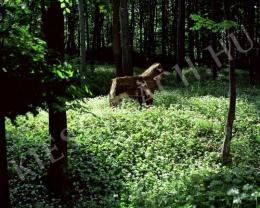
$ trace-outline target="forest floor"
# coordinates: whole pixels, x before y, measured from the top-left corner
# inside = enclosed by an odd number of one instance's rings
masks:
[[[187,77],[190,84],[186,87],[182,84],[174,84],[174,77],[168,76],[163,83],[163,89],[156,92],[154,106],[140,108],[135,102],[128,100],[124,101],[119,109],[110,109],[107,96],[101,96],[72,103],[68,112],[69,146],[69,175],[77,192],[69,196],[71,204],[67,207],[93,207],[148,208],[199,207],[260,207],[260,89],[245,84],[245,73],[239,72],[237,108],[232,145],[233,164],[224,168],[220,162],[220,156],[228,107],[228,88],[227,73],[225,70],[216,81],[210,81],[205,74],[200,81],[196,81],[191,72]],[[43,180],[50,162],[47,154],[50,140],[48,134],[48,115],[42,109],[36,117],[31,114],[18,117],[15,125],[7,121],[8,154],[10,169],[10,177],[11,195],[13,207],[25,208],[30,207],[46,208],[67,206],[48,195]],[[23,175],[16,173],[15,164],[20,164],[28,170],[23,169]],[[104,77],[99,81],[95,82],[106,92],[109,81],[105,84],[101,84]]]

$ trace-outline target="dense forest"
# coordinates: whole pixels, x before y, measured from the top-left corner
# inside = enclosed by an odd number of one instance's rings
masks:
[[[260,0],[254,0],[77,0],[0,0],[0,204],[0,208],[14,208],[86,207],[153,208],[192,207],[260,207],[260,20]]]

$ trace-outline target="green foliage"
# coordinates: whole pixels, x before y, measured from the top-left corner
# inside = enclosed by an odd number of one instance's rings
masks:
[[[61,8],[63,9],[63,14],[65,15],[70,14],[71,10],[70,9],[73,5],[73,4],[72,0],[59,0]]]
[[[78,192],[71,195],[70,207],[75,197],[74,207],[112,207],[129,208],[150,207],[154,208],[191,207],[259,207],[260,187],[260,174],[259,170],[260,146],[259,138],[260,126],[259,113],[260,105],[259,100],[260,90],[243,85],[239,81],[238,92],[237,119],[235,123],[234,138],[232,143],[233,165],[228,167],[221,167],[219,154],[224,136],[224,126],[228,102],[228,84],[221,76],[219,81],[192,82],[188,88],[176,85],[174,89],[165,86],[166,90],[155,94],[155,106],[139,108],[134,102],[125,100],[121,108],[113,109],[109,107],[107,97],[98,97],[77,102],[76,108],[71,109],[68,113],[69,129],[69,170],[71,181]],[[9,122],[7,126],[8,144],[8,158],[18,161],[22,156],[25,166],[37,173],[33,176],[27,175],[22,182],[18,177],[14,168],[11,164],[11,183],[12,202],[15,207],[67,207],[57,200],[49,198],[41,177],[46,173],[49,162],[44,146],[49,147],[48,132],[48,114],[42,110],[36,118],[31,115],[18,117],[16,127]],[[30,149],[34,150],[43,162],[45,169],[40,169],[30,153]]]
[[[24,2],[16,1],[18,2],[8,1],[3,7],[5,14],[0,26],[0,54],[4,54],[0,58],[0,68],[5,70],[3,72],[1,69],[0,73],[5,73],[15,79],[23,81],[26,86],[28,79],[36,86],[31,86],[25,89],[30,89],[30,87],[38,89],[37,101],[37,105],[44,106],[46,99],[53,95],[62,102],[76,98],[89,96],[91,93],[86,83],[82,84],[75,80],[80,77],[78,71],[71,65],[67,63],[63,63],[51,66],[47,64],[46,59],[47,51],[45,42],[35,34],[30,31],[30,26],[27,25],[28,16],[32,15]],[[29,104],[31,110],[36,112],[36,108],[30,99]],[[64,84],[57,89],[57,83]],[[21,18],[27,21],[21,22],[20,18]],[[29,95],[31,92],[25,92]],[[17,15],[13,15],[14,12]],[[25,97],[25,103],[27,102]],[[13,118],[16,112],[14,112]]]
[[[20,54],[28,59],[28,61],[31,60],[34,62],[42,62],[44,61],[45,49],[45,42],[38,38],[34,37],[29,33],[28,28],[29,27],[24,26],[20,26],[16,24],[13,24],[8,36],[4,39],[4,45],[5,49],[10,50],[17,54]],[[14,59],[18,57],[13,54],[13,58],[12,62],[19,63],[19,61]]]
[[[108,14],[111,14],[112,10],[111,7],[111,3],[109,1],[105,0],[89,0],[91,3],[98,4],[99,7],[101,12]]]
[[[29,27],[19,21],[19,15],[26,14],[22,9],[18,9],[23,6],[19,5],[18,8],[10,5],[5,5],[6,9],[5,11],[6,13],[0,28],[0,40],[1,52],[3,55],[1,64],[5,67],[8,72],[17,71],[21,73],[21,69],[23,70],[22,73],[28,74],[37,72],[41,72],[45,66],[44,62],[45,50],[46,45],[44,41],[37,37],[36,37],[29,32]],[[17,12],[17,16],[12,15],[13,11]]]
[[[58,78],[63,79],[68,79],[73,77],[75,72],[73,69],[73,66],[69,64],[65,63],[64,65],[54,65],[52,68],[53,72]]]
[[[199,30],[203,29],[203,28],[211,31],[215,33],[222,32],[229,30],[232,28],[238,28],[238,24],[235,22],[231,20],[225,20],[219,23],[215,22],[216,21],[211,20],[208,18],[201,17],[200,15],[193,14],[192,13],[191,18],[195,23],[195,25],[190,29],[195,30]]]

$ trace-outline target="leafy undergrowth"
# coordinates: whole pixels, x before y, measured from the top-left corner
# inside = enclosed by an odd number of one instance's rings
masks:
[[[256,88],[249,88],[245,86],[239,86],[238,94],[237,112],[232,143],[233,165],[226,167],[221,166],[219,154],[224,136],[224,127],[228,104],[228,87],[226,82],[220,81],[194,82],[189,87],[177,86],[170,88],[166,86],[164,90],[156,93],[154,106],[140,108],[134,101],[125,100],[120,108],[112,109],[108,106],[108,97],[98,97],[80,102],[80,108],[71,109],[68,113],[68,122],[70,138],[69,143],[69,170],[70,178],[76,190],[74,194],[68,194],[69,201],[67,206],[48,195],[43,181],[49,164],[48,149],[49,145],[48,130],[48,117],[46,112],[42,111],[35,118],[31,114],[18,118],[15,126],[7,121],[8,153],[11,177],[10,181],[12,202],[14,207],[92,207],[149,208],[185,207],[260,207],[260,199],[260,90]],[[16,168],[19,163],[25,168],[19,175]]]

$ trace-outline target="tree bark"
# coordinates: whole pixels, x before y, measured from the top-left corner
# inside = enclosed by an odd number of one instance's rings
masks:
[[[255,14],[254,1],[252,0],[243,0],[245,17],[245,21],[246,29],[251,39],[254,41],[255,37]],[[247,54],[247,65],[249,69],[250,84],[255,85],[256,81],[256,68],[253,63],[255,52],[256,51],[252,50]]]
[[[49,107],[49,130],[51,137],[51,164],[48,173],[48,187],[50,191],[54,193],[58,197],[64,197],[65,193],[68,190],[67,167],[67,124],[66,111],[63,109],[59,111],[53,106],[53,102]],[[58,106],[64,108],[62,104]]]
[[[216,14],[217,16],[217,2],[216,0],[212,0],[211,3],[211,19],[214,21],[218,20],[217,19]],[[216,80],[217,76],[218,76],[217,67],[215,62],[211,57],[211,64],[212,76],[213,80]],[[215,33],[211,32],[210,37],[210,42],[212,47],[216,52],[217,44],[217,38]]]
[[[85,34],[85,17],[84,6],[84,2],[83,0],[79,0],[79,13],[80,31],[80,61],[81,59],[80,68],[80,73],[83,81],[85,77],[86,65],[86,47],[85,43],[86,39]]]
[[[67,125],[65,105],[64,101],[59,101],[60,112],[54,106],[58,99],[50,93],[49,108],[49,131],[52,138],[51,143],[51,162],[50,167],[48,171],[47,182],[49,190],[53,193],[58,197],[64,197],[68,182],[67,177],[67,148],[66,131]],[[48,49],[48,54],[47,61],[49,65],[58,64],[64,60],[65,49],[64,44],[64,19],[63,12],[60,6],[60,2],[57,0],[52,0],[44,18],[44,24],[45,38],[47,43]],[[59,160],[56,159],[63,153],[63,157]],[[62,138],[60,137],[63,132]]]
[[[131,38],[130,42],[132,52],[134,48],[134,44],[135,38],[134,40],[135,32],[135,1],[133,0],[131,2]]]
[[[0,201],[1,207],[6,208],[10,208],[11,206],[9,192],[8,178],[7,159],[6,139],[5,134],[5,117],[1,115],[0,116]]]
[[[169,52],[173,57],[173,62],[176,62],[177,52],[176,54],[177,48],[177,36],[176,38],[177,30],[177,9],[178,11],[177,6],[178,6],[176,1],[178,1],[176,0],[175,1],[171,1],[171,9],[172,7],[171,12],[172,10],[171,15],[173,20],[172,21],[171,31],[170,40],[170,50],[169,48],[170,52]]]
[[[129,28],[128,23],[128,13],[127,0],[120,0],[120,17],[121,35],[122,54],[122,66],[124,74],[124,75],[131,76],[133,75],[132,56],[131,52]]]
[[[234,60],[229,60],[229,81],[230,79],[229,88],[230,93],[229,104],[229,108],[226,125],[225,128],[225,136],[223,144],[222,153],[222,161],[224,165],[225,165],[229,164],[232,160],[231,153],[230,153],[233,127],[234,119],[235,121],[236,103],[236,79],[234,63],[236,61],[233,59]],[[224,1],[224,5],[225,13],[227,19],[230,19],[231,6],[229,1]],[[230,37],[228,38],[229,46],[229,52],[231,57],[235,57],[234,55],[235,49],[232,43],[232,41]],[[232,30],[233,29],[229,30],[228,34],[232,34]]]
[[[120,77],[123,76],[122,65],[121,54],[121,50],[120,31],[120,16],[119,12],[120,8],[120,0],[112,0],[112,4],[113,20],[112,27],[113,35],[113,48],[114,62],[116,66],[116,76]]]
[[[161,37],[162,43],[162,55],[165,56],[167,55],[168,36],[168,10],[167,12],[168,4],[168,0],[162,0],[162,33]]]
[[[139,0],[139,17],[140,15],[139,24],[140,29],[139,36],[139,52],[142,53],[143,53],[144,49],[143,51],[143,24],[144,20],[143,13],[143,7],[142,7],[143,5],[142,0]]]
[[[93,44],[92,48],[94,49],[98,49],[101,48],[102,36],[101,38],[102,32],[103,19],[102,15],[100,11],[99,5],[96,3],[95,7],[95,11],[94,26]]]
[[[76,5],[74,0],[72,2],[73,4],[71,14],[69,14],[67,19],[68,23],[68,35],[66,51],[68,55],[72,55],[72,56],[77,54],[77,48],[75,40],[76,38],[76,32],[77,18],[75,18],[76,10]]]
[[[177,6],[177,43],[177,58],[176,56],[177,63],[180,67],[182,69],[184,65],[185,49],[185,0],[176,0]],[[181,78],[179,74],[177,74],[177,81],[181,81]]]
[[[155,21],[156,5],[155,0],[149,0],[149,13],[148,30],[148,48],[147,54],[150,59],[151,55],[154,55],[155,51],[155,30],[154,32],[155,26]]]
[[[48,9],[45,13],[43,19],[44,36],[47,44],[48,52],[47,58],[48,64],[58,64],[63,60],[65,52],[64,37],[64,19],[63,12],[60,6],[60,2],[57,0],[52,0]]]
[[[187,13],[188,25],[188,40],[189,38],[188,45],[189,57],[194,64],[195,57],[194,52],[195,43],[194,40],[194,31],[190,29],[192,27],[193,23],[192,18],[191,20],[190,15],[194,13],[194,4],[193,6],[194,0],[189,0],[189,2],[187,11],[188,15]]]
[[[86,44],[87,42],[86,46],[86,50],[89,50],[91,48],[90,39],[90,35],[89,20],[88,9],[89,7],[88,2],[85,2],[85,7],[83,8],[84,10],[85,18],[85,22],[86,38]]]
[[[223,144],[222,152],[223,164],[225,165],[231,162],[232,160],[230,150],[230,148],[232,137],[233,124],[235,119],[236,103],[236,82],[235,69],[232,62],[231,64],[230,62],[230,66],[229,71],[230,69],[229,76],[230,83],[229,86],[230,90],[229,108],[227,120],[225,128],[225,138]],[[232,48],[231,44],[229,44],[231,47]]]

